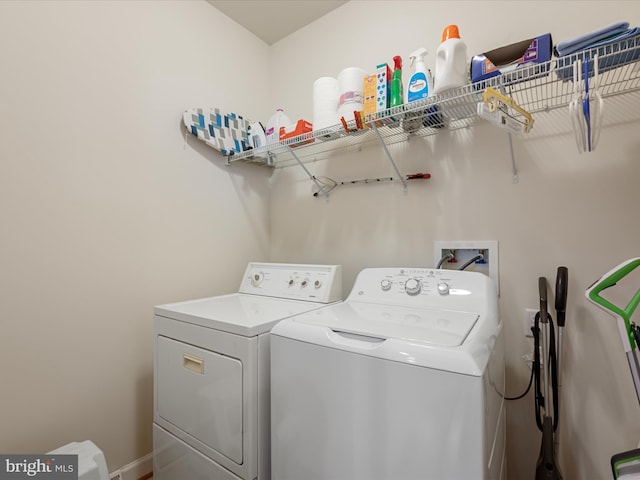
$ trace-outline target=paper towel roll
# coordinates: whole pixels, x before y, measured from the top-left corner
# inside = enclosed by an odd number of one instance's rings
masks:
[[[364,110],[364,78],[369,75],[365,70],[355,67],[348,67],[341,71],[338,77],[338,92],[339,98],[338,117],[344,117],[346,121],[354,120],[354,111]]]
[[[339,124],[340,122],[337,111],[338,109],[338,82],[336,78],[330,77],[321,77],[316,80],[313,85],[313,126],[314,130],[319,130]]]

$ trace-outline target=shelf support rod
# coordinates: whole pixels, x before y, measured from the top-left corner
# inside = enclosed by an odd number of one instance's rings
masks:
[[[513,143],[512,139],[512,135],[511,133],[507,133],[509,145],[511,159],[512,167],[512,183],[516,184],[517,183],[519,182],[519,175],[516,164]]]
[[[373,121],[370,126],[374,131],[377,135],[380,142],[387,157],[392,166],[395,171],[397,176],[401,181],[403,186],[403,190],[406,195],[408,187],[406,182],[404,178],[401,174],[388,149],[377,127]]]
[[[318,195],[322,194],[328,198],[329,192],[326,191],[324,186],[318,182],[317,178],[313,175],[310,172],[303,163],[298,157],[291,146],[288,146],[289,152],[300,166],[305,172],[310,179],[311,179],[318,189]]]

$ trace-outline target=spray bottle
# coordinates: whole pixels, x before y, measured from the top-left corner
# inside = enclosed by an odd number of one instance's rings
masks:
[[[424,57],[429,52],[424,48],[420,48],[409,55],[410,63],[413,67],[415,62],[414,72],[411,77],[407,87],[406,98],[406,102],[408,103],[426,98],[432,93],[433,81],[431,77],[431,73],[427,68],[424,62]]]
[[[403,104],[403,94],[402,71],[402,60],[401,56],[393,56],[394,64],[394,69],[391,82],[390,89],[390,107],[395,107]]]

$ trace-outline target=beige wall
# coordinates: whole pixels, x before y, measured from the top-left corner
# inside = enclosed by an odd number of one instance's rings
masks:
[[[0,238],[0,378],[2,382],[0,452],[43,452],[70,441],[92,439],[104,450],[111,470],[151,452],[152,366],[152,310],[153,304],[233,291],[248,260],[343,263],[345,294],[360,268],[376,265],[433,265],[433,240],[496,239],[500,244],[501,312],[508,340],[508,394],[520,392],[529,376],[521,357],[532,345],[522,334],[522,309],[536,306],[536,277],[553,278],[558,264],[570,267],[561,449],[565,478],[608,478],[610,454],[635,446],[639,439],[638,407],[613,320],[584,301],[582,292],[599,275],[626,258],[637,256],[639,233],[632,208],[639,203],[637,95],[604,104],[610,119],[595,154],[578,156],[562,115],[540,115],[532,138],[515,142],[521,183],[512,184],[506,136],[485,125],[391,147],[403,172],[429,171],[433,179],[410,187],[406,196],[396,184],[341,188],[327,202],[311,197],[311,185],[299,168],[270,171],[250,165],[224,166],[219,155],[191,137],[186,147],[180,122],[184,108],[216,105],[264,121],[276,107],[283,106],[291,118],[311,117],[311,85],[316,78],[356,65],[367,69],[420,46],[428,47],[430,67],[443,25],[458,23],[471,54],[550,31],[557,40],[622,19],[640,25],[638,2],[570,2],[352,2],[269,48],[202,1],[52,2],[0,1],[0,216],[3,234]],[[531,397],[508,406],[510,479],[529,478],[539,447]],[[379,148],[310,165],[315,173],[342,179],[387,175],[391,172]],[[626,117],[615,117],[631,101]]]
[[[104,450],[111,471],[151,452],[153,341],[153,308],[155,304],[235,291],[248,260],[268,260],[269,238],[267,170],[248,166],[225,167],[220,154],[191,137],[186,146],[180,119],[185,108],[216,106],[259,119],[268,111],[255,84],[255,72],[266,71],[267,46],[203,1],[4,1],[0,2],[0,262],[0,453],[40,453],[72,441],[91,439]],[[246,51],[256,52],[247,63]]]
[[[512,184],[507,135],[487,124],[389,147],[403,173],[430,172],[432,179],[410,185],[407,196],[397,184],[338,187],[327,202],[311,195],[312,185],[300,168],[288,168],[278,172],[271,203],[271,260],[342,263],[346,294],[358,271],[366,266],[434,266],[433,244],[434,240],[497,240],[499,244],[501,293],[500,310],[507,340],[508,395],[523,392],[530,374],[521,356],[532,351],[532,342],[523,335],[524,308],[538,308],[537,278],[545,275],[553,286],[557,265],[569,267],[569,296],[565,346],[560,455],[565,478],[590,480],[610,477],[609,459],[613,453],[635,447],[640,439],[640,415],[629,371],[614,320],[584,299],[584,290],[599,276],[622,261],[640,255],[636,207],[640,203],[638,141],[640,97],[636,94],[605,101],[606,125],[595,153],[578,155],[566,110],[536,115],[536,125],[529,139],[515,139],[515,151],[521,182]],[[283,106],[291,118],[312,117],[312,83],[317,77],[336,76],[344,67],[357,66],[372,71],[376,65],[424,45],[430,53],[426,60],[431,69],[443,26],[456,22],[471,55],[550,31],[557,41],[621,20],[640,26],[639,2],[580,2],[406,2],[352,1],[273,46],[270,63],[274,106]],[[533,395],[525,399],[508,404],[508,458],[510,479],[531,478],[541,441],[534,422]],[[343,180],[387,176],[394,174],[379,147],[352,154],[335,154],[332,158],[307,165],[313,174]],[[404,69],[405,83],[410,72]]]

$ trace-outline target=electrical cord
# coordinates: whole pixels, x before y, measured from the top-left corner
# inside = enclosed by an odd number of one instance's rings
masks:
[[[535,377],[536,383],[536,391],[535,402],[538,413],[540,407],[544,405],[544,397],[542,396],[540,382],[540,365],[541,365],[539,353],[539,336],[540,330],[539,326],[540,312],[536,314],[534,326],[532,329],[534,340],[534,359],[528,384],[525,390],[522,394],[511,397],[504,397],[505,400],[514,401],[524,398],[530,391]],[[551,315],[548,314],[550,337],[549,360],[551,367],[552,384],[557,385],[557,371],[555,345],[555,334]],[[554,432],[557,427],[559,418],[557,387],[553,392],[553,402],[555,415],[554,418]],[[537,414],[536,419],[539,429],[542,429],[542,421]]]
[[[518,400],[524,398],[528,394],[531,389],[533,383],[534,377],[534,363],[531,366],[531,372],[527,387],[524,392],[519,395],[510,397],[502,395],[505,400],[512,401]],[[531,330],[535,339],[536,335],[535,326]],[[535,364],[535,359],[534,362]]]
[[[543,431],[543,420],[540,412],[541,408],[546,410],[548,404],[542,392],[541,381],[541,371],[542,363],[540,360],[540,329],[539,325],[540,317],[540,311],[536,315],[533,329],[534,337],[534,363],[533,368],[535,383],[535,399],[536,423],[540,431]],[[557,357],[555,345],[555,334],[554,323],[551,315],[547,311],[547,318],[549,330],[549,346],[547,362],[549,366],[548,371],[551,376],[551,384],[552,396],[551,401],[553,408],[553,431],[556,431],[559,421],[559,407],[558,388],[557,365]]]
[[[534,376],[534,372],[533,365],[531,369],[531,374],[529,380],[528,385],[523,393],[517,396],[511,397],[502,397],[506,400],[511,401],[518,400],[523,398],[527,395],[531,388],[533,382]]]

